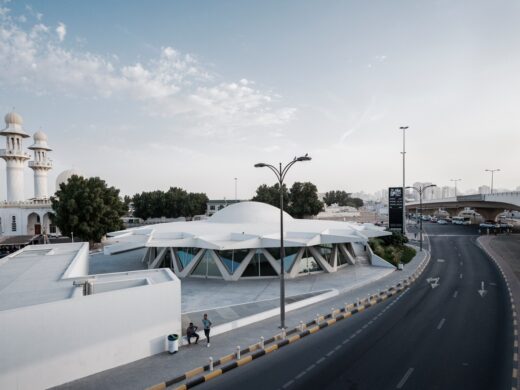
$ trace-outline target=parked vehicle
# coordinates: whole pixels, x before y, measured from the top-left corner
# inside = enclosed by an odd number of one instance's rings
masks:
[[[494,228],[499,227],[501,226],[494,221],[488,220],[487,220],[483,222],[478,226],[481,228]]]
[[[437,222],[437,224],[441,224],[441,225],[449,223],[444,219],[439,219]]]
[[[452,224],[461,225],[470,225],[471,223],[471,218],[469,217],[453,217],[452,220]]]
[[[438,222],[438,218],[436,217],[431,217],[430,221],[434,223]]]

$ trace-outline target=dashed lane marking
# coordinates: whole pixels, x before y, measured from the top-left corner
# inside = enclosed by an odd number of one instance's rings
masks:
[[[460,279],[464,278],[463,277],[463,274],[462,273],[459,275]]]
[[[414,368],[409,368],[405,374],[404,375],[400,382],[397,384],[396,389],[400,389],[404,386],[406,382],[413,372],[414,370]]]
[[[313,369],[316,365],[315,364],[311,364],[305,371],[307,372]]]
[[[441,320],[437,327],[437,330],[440,330],[444,324],[445,322],[445,318],[441,319]]]
[[[319,359],[316,361],[316,364],[319,364],[325,360],[325,357],[323,357]]]
[[[304,371],[295,376],[295,379],[299,379],[305,375],[306,373],[306,371]]]
[[[458,294],[458,290],[456,290],[453,295],[453,298],[456,298]]]
[[[289,381],[285,384],[281,387],[283,388],[286,388],[290,386],[294,383],[294,380],[291,380]]]

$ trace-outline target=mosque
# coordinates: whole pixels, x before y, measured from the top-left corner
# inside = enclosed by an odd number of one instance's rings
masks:
[[[31,136],[23,129],[23,117],[12,110],[4,117],[6,126],[0,133],[6,140],[5,149],[0,149],[0,156],[6,163],[6,189],[7,199],[0,203],[0,236],[33,236],[43,234],[59,234],[58,230],[51,222],[52,207],[48,191],[48,172],[52,169],[53,164],[48,155],[52,151],[47,142],[47,136],[43,131],[39,130],[33,134],[33,144],[27,148],[33,152],[33,157],[23,149],[23,140]],[[28,160],[28,168],[33,169],[34,179],[34,196],[28,200],[24,198],[24,172]],[[60,183],[67,181],[72,174],[78,174],[71,170],[62,173],[58,176],[56,183],[58,189]]]

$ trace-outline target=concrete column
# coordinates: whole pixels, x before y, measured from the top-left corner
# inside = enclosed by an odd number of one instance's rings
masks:
[[[7,190],[7,202],[20,202],[24,200],[24,179],[23,175],[24,171],[24,161],[16,159],[6,160],[6,168]]]
[[[46,198],[48,197],[47,182],[48,184],[47,175],[47,169],[34,169],[34,197],[38,199]]]

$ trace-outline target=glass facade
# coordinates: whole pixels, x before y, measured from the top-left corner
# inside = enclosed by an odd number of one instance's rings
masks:
[[[347,257],[340,248],[338,245],[337,252],[337,265],[339,266],[343,265],[348,264],[348,259]]]
[[[264,254],[261,250],[256,250],[256,251],[253,257],[241,277],[248,277],[271,276],[276,276],[278,275],[274,268],[273,268]]]
[[[288,272],[293,264],[297,256],[298,252],[300,248],[296,247],[285,247],[284,249],[285,253],[284,262],[284,268],[286,272]],[[266,248],[266,249],[277,262],[278,264],[280,261],[280,248]]]
[[[305,248],[302,256],[298,264],[299,268],[299,273],[302,274],[315,272],[322,271],[322,268],[313,256],[309,248]]]
[[[205,251],[201,259],[195,268],[190,275],[198,276],[213,277],[223,277],[219,270],[214,258],[210,250],[205,250]]]
[[[238,250],[233,250],[215,251],[226,268],[232,275],[240,265],[245,259],[250,251],[249,249],[242,249]]]
[[[334,260],[334,252],[336,248],[331,244],[324,244],[317,247],[316,248],[320,253],[323,258],[332,266],[333,266]]]
[[[180,248],[176,249],[177,256],[179,260],[180,270],[182,271],[193,259],[196,255],[200,249],[198,248]]]

